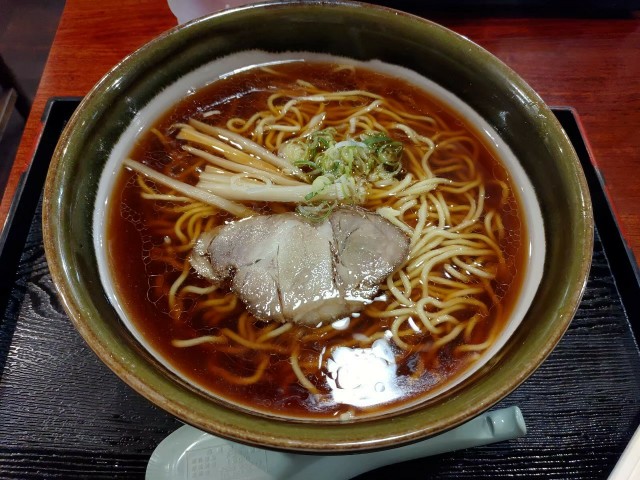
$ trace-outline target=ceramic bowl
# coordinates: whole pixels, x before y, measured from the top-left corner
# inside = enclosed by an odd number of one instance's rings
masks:
[[[43,221],[46,253],[52,275],[70,319],[96,354],[130,386],[161,408],[202,430],[255,445],[311,452],[353,451],[389,447],[426,437],[460,424],[492,406],[521,384],[549,355],[566,330],[578,306],[588,275],[592,254],[593,223],[588,189],[574,149],[551,111],[521,78],[496,58],[467,39],[424,19],[381,7],[347,2],[309,2],[277,1],[224,11],[172,29],[135,52],[111,70],[85,97],[63,133],[53,158],[45,187]],[[94,237],[94,208],[99,182],[113,148],[154,98],[177,80],[214,59],[251,49],[279,52],[295,50],[318,52],[366,61],[374,59],[408,68],[445,88],[480,115],[512,150],[537,197],[544,226],[546,251],[538,266],[542,277],[527,312],[499,351],[451,393],[419,407],[359,422],[298,422],[256,415],[212,400],[170,373],[137,342],[110,303],[99,274]]]

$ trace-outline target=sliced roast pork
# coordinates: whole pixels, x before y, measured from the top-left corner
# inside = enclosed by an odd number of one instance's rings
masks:
[[[289,213],[253,217],[227,225],[214,232],[204,234],[198,241],[191,258],[192,264],[198,273],[218,283],[230,281],[231,289],[246,305],[249,311],[259,319],[299,323],[313,326],[335,320],[361,310],[377,291],[381,282],[405,260],[408,254],[409,240],[403,232],[379,215],[359,209],[341,208],[332,213],[327,220],[320,223],[312,223],[296,213]]]

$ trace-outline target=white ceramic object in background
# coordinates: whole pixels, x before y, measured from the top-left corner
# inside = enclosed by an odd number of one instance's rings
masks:
[[[177,19],[179,24],[185,23],[193,19],[216,12],[223,9],[240,6],[245,4],[256,3],[249,0],[168,0],[168,4],[170,9]]]

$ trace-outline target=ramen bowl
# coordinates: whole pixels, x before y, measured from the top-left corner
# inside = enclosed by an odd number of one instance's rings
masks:
[[[528,378],[551,352],[565,332],[579,304],[590,268],[593,223],[587,187],[575,152],[552,112],[525,82],[500,61],[470,41],[432,22],[389,9],[350,2],[297,2],[277,1],[224,11],[175,28],[142,47],[113,68],[83,100],[62,135],[47,177],[44,198],[43,224],[46,254],[56,286],[72,322],[100,359],[137,392],[176,417],[203,430],[238,441],[267,447],[312,452],[354,451],[389,447],[427,437],[461,424],[495,404]],[[299,415],[273,414],[213,395],[174,368],[163,352],[156,351],[129,319],[117,292],[126,281],[109,275],[110,242],[103,233],[119,160],[130,155],[139,135],[153,125],[176,100],[192,94],[210,79],[241,71],[253,62],[271,64],[296,59],[309,54],[314,59],[337,58],[376,70],[394,66],[394,73],[425,86],[465,115],[494,148],[513,156],[507,167],[517,190],[529,233],[526,248],[537,253],[531,256],[515,308],[497,341],[482,361],[446,389],[405,406],[369,416],[305,419]]]

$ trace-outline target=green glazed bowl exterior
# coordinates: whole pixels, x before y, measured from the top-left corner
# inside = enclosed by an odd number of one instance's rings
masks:
[[[52,161],[45,188],[43,222],[46,254],[53,278],[65,308],[79,332],[103,362],[140,394],[184,421],[211,433],[255,445],[312,452],[353,451],[388,447],[426,437],[458,425],[489,408],[523,382],[551,352],[567,328],[579,304],[590,268],[593,238],[593,222],[588,189],[575,152],[552,112],[524,81],[492,55],[470,41],[432,22],[389,9],[350,2],[278,1],[229,10],[174,28],[130,55],[108,73],[84,99],[64,131]],[[92,237],[92,216],[97,185],[110,149],[138,111],[159,91],[181,75],[217,57],[247,49],[274,51],[302,50],[323,52],[365,60],[374,58],[408,67],[444,86],[480,113],[507,142],[530,178],[540,202],[546,233],[547,251],[542,282],[526,317],[502,350],[469,380],[437,401],[411,411],[355,423],[335,424],[290,422],[251,415],[217,404],[180,381],[151,358],[133,339],[109,303],[99,279]]]

